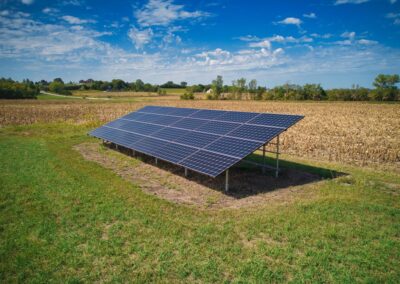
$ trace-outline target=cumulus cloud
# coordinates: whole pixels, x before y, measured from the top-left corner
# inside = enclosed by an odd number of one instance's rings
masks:
[[[179,5],[173,4],[173,0],[151,0],[141,9],[136,11],[134,14],[139,24],[144,27],[155,26],[167,26],[174,22],[179,20],[192,19],[199,19],[204,18],[210,16],[210,14],[206,12],[200,11],[195,11],[191,12],[184,10],[184,5]]]
[[[283,20],[278,22],[279,24],[292,25],[300,26],[302,22],[300,19],[292,17],[288,17]]]
[[[257,42],[253,42],[248,45],[251,47],[260,47],[265,48],[269,50],[271,49],[271,42],[268,40],[262,40],[264,41]]]
[[[96,23],[96,21],[95,20],[87,19],[80,19],[76,17],[68,15],[66,15],[61,17],[63,20],[71,24],[81,24],[92,23]]]
[[[131,40],[137,49],[141,49],[146,45],[151,42],[151,40],[153,36],[153,32],[151,28],[140,30],[134,27],[133,27],[128,31],[128,35]]]

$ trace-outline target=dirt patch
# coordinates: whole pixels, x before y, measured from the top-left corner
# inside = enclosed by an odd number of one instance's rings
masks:
[[[155,165],[154,158],[138,155],[133,158],[103,146],[96,143],[83,143],[74,147],[85,159],[96,162],[104,167],[113,171],[123,178],[140,186],[143,191],[173,202],[207,208],[237,208],[264,204],[270,201],[277,201],[288,202],[300,194],[308,194],[302,186],[322,180],[320,176],[297,170],[291,169],[284,170],[278,179],[270,175],[264,175],[259,171],[255,170],[251,171],[235,168],[230,168],[230,189],[228,193],[224,192],[225,177],[221,175],[215,179],[190,171],[188,177],[184,177],[184,168],[160,161]]]

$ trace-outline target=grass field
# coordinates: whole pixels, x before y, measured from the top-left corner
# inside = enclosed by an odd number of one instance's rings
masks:
[[[113,92],[115,91],[110,92],[91,90],[87,90],[83,91],[79,90],[77,91],[73,91],[73,96],[87,97],[110,98],[131,98],[162,97],[164,96],[161,96],[155,92],[139,92],[127,91]],[[184,88],[182,89],[163,88],[161,89],[166,91],[166,95],[170,99],[173,97],[183,94],[186,90]]]
[[[206,206],[186,205],[148,192],[150,181],[162,192],[181,192],[181,187],[206,190],[218,199],[225,196],[220,190],[197,184],[195,175],[181,185],[185,179],[161,166],[157,167],[140,158],[132,158],[99,145],[98,141],[86,135],[87,131],[100,124],[149,103],[145,102],[97,102],[49,99],[41,101],[0,101],[0,280],[5,283],[16,282],[221,282],[320,282],[342,282],[398,283],[400,278],[400,227],[399,118],[400,104],[331,103],[211,102],[205,101],[185,102],[175,99],[155,102],[159,104],[255,111],[267,111],[304,114],[307,118],[284,135],[284,168],[321,176],[317,181],[308,181],[239,198],[239,189],[232,188],[233,195],[226,199],[241,205],[234,208],[208,206],[216,200],[206,200]],[[98,154],[97,159],[88,159],[78,148]],[[141,179],[132,178],[131,170],[143,174]],[[118,169],[107,167],[107,162],[119,165]],[[334,172],[343,173],[338,177],[329,174]]]

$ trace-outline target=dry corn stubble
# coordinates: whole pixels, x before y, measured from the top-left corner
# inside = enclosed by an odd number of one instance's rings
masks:
[[[193,101],[167,100],[163,101],[123,103],[114,102],[62,101],[0,101],[0,125],[17,125],[66,121],[74,123],[105,122],[112,120],[146,105],[153,104],[172,106],[248,111],[299,114],[305,115],[305,119],[282,135],[281,143],[281,150],[285,153],[303,157],[361,165],[388,165],[398,170],[400,163],[400,104],[384,104],[329,102],[316,103],[304,102],[208,101],[203,100]]]

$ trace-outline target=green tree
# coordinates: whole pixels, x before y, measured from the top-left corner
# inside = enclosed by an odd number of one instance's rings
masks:
[[[326,93],[324,89],[322,88],[320,84],[306,84],[303,86],[303,90],[304,96],[302,96],[302,99],[319,100],[327,99],[326,98]]]
[[[375,79],[373,83],[374,86],[378,89],[397,89],[396,84],[398,84],[400,82],[400,78],[398,74],[391,75],[379,74]]]
[[[212,96],[208,97],[210,98],[215,99],[220,99],[221,94],[223,89],[223,80],[222,76],[218,75],[216,79],[212,81],[211,87],[213,92]]]
[[[249,81],[248,86],[248,91],[250,95],[250,97],[253,101],[255,99],[257,91],[257,81],[255,79],[251,79],[253,80]]]
[[[135,87],[136,91],[144,91],[144,82],[142,80],[138,79],[135,81]]]
[[[373,83],[376,89],[371,92],[370,94],[370,98],[374,100],[385,101],[392,101],[397,99],[398,95],[398,90],[396,84],[398,84],[400,81],[399,75],[396,74],[392,75],[379,74],[375,79]]]

